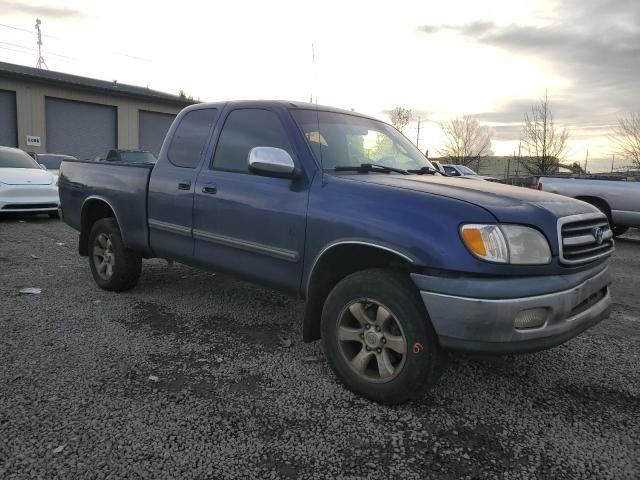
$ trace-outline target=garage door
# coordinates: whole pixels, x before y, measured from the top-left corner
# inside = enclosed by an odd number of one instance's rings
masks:
[[[45,101],[46,111],[47,152],[52,153],[60,153],[69,154],[81,159],[94,159],[98,156],[105,158],[110,149],[116,148],[117,142],[117,114],[116,107],[47,97]]]
[[[166,134],[176,115],[139,110],[139,149],[146,150],[153,152],[157,157]]]
[[[3,146],[17,147],[16,97],[15,92],[0,90],[0,145]]]

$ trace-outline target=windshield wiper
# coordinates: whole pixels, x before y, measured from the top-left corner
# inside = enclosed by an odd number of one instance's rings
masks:
[[[367,173],[372,171],[376,171],[384,173],[391,173],[389,172],[399,173],[404,175],[408,175],[409,171],[400,168],[390,167],[382,165],[369,163],[363,163],[358,166],[336,166],[333,171],[354,171],[362,173]]]
[[[440,174],[444,176],[448,176],[448,175],[439,171],[434,168],[428,166],[424,166],[419,169],[408,169],[407,172],[409,173],[421,175],[428,174],[435,175],[439,173]]]

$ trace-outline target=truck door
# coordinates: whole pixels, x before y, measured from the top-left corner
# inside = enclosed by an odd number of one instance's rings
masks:
[[[289,137],[281,119],[274,111],[256,108],[238,108],[229,113],[222,127],[211,164],[203,166],[197,180],[194,203],[194,221],[193,230],[195,241],[194,257],[198,262],[210,267],[292,292],[299,289],[304,244],[308,191],[305,177],[294,179],[267,177],[249,171],[248,155],[251,148],[261,146],[282,148],[290,153],[296,165],[300,165]]]
[[[169,145],[162,148],[159,160],[152,172],[149,184],[148,216],[149,230],[149,242],[152,250],[158,256],[190,262],[193,256],[192,215],[194,193],[198,169],[218,115],[218,109],[206,108],[188,111],[180,120],[172,135]]]

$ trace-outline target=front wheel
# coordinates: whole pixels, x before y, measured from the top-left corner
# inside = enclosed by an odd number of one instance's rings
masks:
[[[612,232],[614,237],[617,237],[626,233],[629,229],[629,227],[627,226],[613,225],[612,228]]]
[[[358,395],[383,404],[397,404],[422,396],[438,379],[444,370],[447,356],[441,349],[425,308],[416,289],[406,274],[384,269],[373,269],[352,274],[337,284],[326,300],[321,320],[322,338],[324,349],[331,366],[341,382]]]
[[[141,256],[134,251],[125,247],[117,222],[114,218],[104,218],[94,224],[89,236],[89,263],[94,280],[99,287],[106,290],[119,292],[129,290],[137,284],[141,271]]]

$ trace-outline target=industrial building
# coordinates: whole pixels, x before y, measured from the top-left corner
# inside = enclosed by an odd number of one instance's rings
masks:
[[[29,152],[70,154],[80,159],[92,159],[105,156],[111,148],[152,150],[157,156],[165,135],[175,116],[181,109],[193,102],[183,97],[156,91],[147,88],[94,79],[41,69],[0,62],[0,145],[17,147]]]

